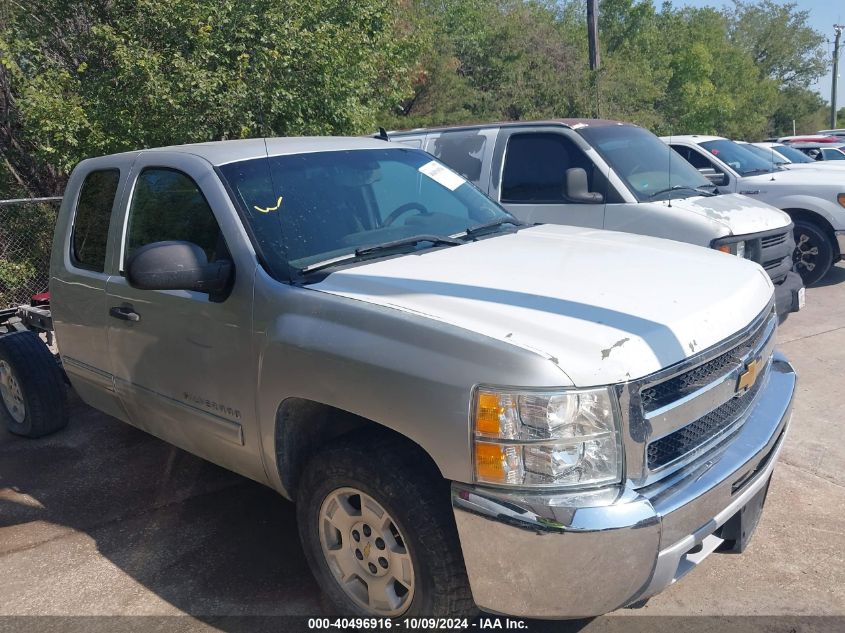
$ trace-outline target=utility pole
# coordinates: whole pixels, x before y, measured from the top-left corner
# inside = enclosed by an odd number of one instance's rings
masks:
[[[595,94],[595,113],[596,117],[600,117],[600,96],[598,74],[600,64],[598,26],[598,0],[587,0],[587,16],[589,59],[589,65],[592,77],[592,81]]]
[[[833,69],[832,78],[831,101],[830,128],[834,130],[837,126],[837,92],[838,72],[839,52],[840,40],[843,29],[845,29],[845,25],[834,24],[835,40],[833,54]]]

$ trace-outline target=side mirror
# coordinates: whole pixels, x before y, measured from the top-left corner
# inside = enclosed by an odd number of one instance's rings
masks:
[[[727,179],[726,174],[717,171],[713,168],[701,168],[697,170],[704,176],[713,184],[717,186],[723,186],[727,184]]]
[[[566,170],[565,174],[566,188],[565,197],[571,201],[580,203],[597,204],[603,202],[603,194],[589,191],[588,182],[586,171],[582,168],[571,168]]]
[[[205,253],[197,244],[184,241],[164,241],[149,244],[137,249],[127,263],[127,280],[132,287],[147,290],[190,290],[212,294],[226,291],[232,280],[234,268],[231,261],[221,260],[209,263]]]

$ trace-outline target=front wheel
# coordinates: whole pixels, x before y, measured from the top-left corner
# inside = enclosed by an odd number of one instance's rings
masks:
[[[832,241],[823,229],[814,223],[803,220],[797,220],[794,224],[794,235],[796,247],[794,253],[794,268],[801,276],[805,286],[810,286],[821,280],[833,265],[833,259],[834,247]]]
[[[474,616],[475,612],[449,501],[449,486],[431,471],[428,462],[404,441],[371,435],[352,442],[325,449],[309,462],[298,487],[297,512],[300,535],[308,562],[320,586],[340,613],[359,616],[393,617],[428,616],[461,618]]]

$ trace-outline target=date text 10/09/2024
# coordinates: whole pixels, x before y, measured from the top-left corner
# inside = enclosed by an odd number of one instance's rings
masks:
[[[475,620],[470,620],[466,618],[421,618],[404,618],[400,619],[380,618],[308,618],[308,630],[353,630],[368,629],[379,630],[395,629],[414,630],[434,629],[447,630],[470,629],[489,630],[524,630],[528,628],[527,623],[521,619],[498,617],[482,617]]]

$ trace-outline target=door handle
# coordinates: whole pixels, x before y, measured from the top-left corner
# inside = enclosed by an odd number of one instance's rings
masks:
[[[134,322],[140,321],[140,315],[130,306],[118,306],[110,308],[109,313],[110,316],[118,319]]]

